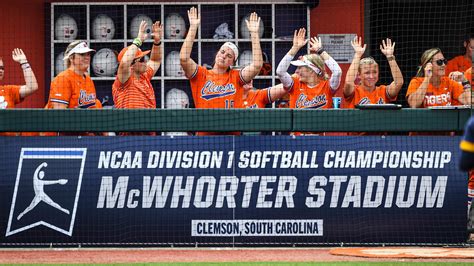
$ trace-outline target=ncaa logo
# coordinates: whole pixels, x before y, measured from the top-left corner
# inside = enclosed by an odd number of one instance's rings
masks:
[[[50,228],[65,235],[72,236],[77,206],[79,198],[81,185],[87,150],[86,148],[22,148],[20,156],[16,179],[6,234],[5,236],[10,236],[30,229],[42,225]]]

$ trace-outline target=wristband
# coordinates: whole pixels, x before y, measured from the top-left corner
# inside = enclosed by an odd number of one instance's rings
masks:
[[[320,55],[324,52],[326,51],[322,48],[319,49],[315,52],[319,55]]]
[[[157,43],[153,42],[153,45],[156,46],[160,46],[161,45],[161,41],[160,41]]]
[[[392,56],[388,56],[386,57],[388,61],[392,61],[395,60],[395,56],[391,55]]]
[[[142,45],[142,41],[138,38],[135,38],[132,43],[133,44],[137,46],[138,47],[140,47]]]
[[[31,67],[30,66],[30,65],[27,61],[26,63],[22,63],[21,66],[22,69],[25,70]]]

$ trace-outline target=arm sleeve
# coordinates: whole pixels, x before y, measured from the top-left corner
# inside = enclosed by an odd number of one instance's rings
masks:
[[[291,88],[293,84],[293,81],[290,75],[287,71],[293,58],[290,54],[286,54],[280,62],[277,68],[276,72],[278,76],[284,87],[285,88]]]
[[[332,58],[329,58],[329,59],[325,61],[325,63],[331,71],[331,77],[329,81],[331,90],[334,91],[336,91],[339,87],[342,75],[342,71],[340,67],[336,61]]]

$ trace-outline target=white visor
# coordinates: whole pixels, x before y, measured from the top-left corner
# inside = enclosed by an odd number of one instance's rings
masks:
[[[297,60],[291,61],[291,64],[298,67],[299,66],[306,66],[313,70],[316,74],[321,75],[322,73],[322,71],[315,65],[305,58],[302,60]]]
[[[86,42],[82,42],[77,45],[70,51],[65,56],[63,59],[66,60],[72,55],[75,54],[82,54],[91,52],[95,52],[95,50],[89,48]]]
[[[230,42],[228,42],[224,43],[221,47],[221,48],[223,47],[227,47],[231,49],[234,53],[234,57],[236,58],[234,58],[236,61],[239,55],[239,51],[237,47],[234,43]]]

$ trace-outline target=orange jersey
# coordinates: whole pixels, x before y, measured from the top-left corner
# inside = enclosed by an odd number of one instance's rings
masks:
[[[292,77],[293,81],[292,85],[289,89],[289,94],[290,108],[302,109],[302,108],[325,109],[333,108],[331,97],[334,95],[330,88],[329,81],[322,81],[314,87],[310,88],[307,84],[300,81],[299,77]]]
[[[465,72],[465,77],[471,84],[472,82],[472,68],[468,68]]]
[[[433,87],[432,84],[429,84],[421,107],[426,108],[432,106],[445,106],[452,105],[453,100],[458,100],[460,96],[464,91],[462,85],[452,80],[447,77],[442,77],[439,87]],[[407,98],[419,88],[423,81],[425,77],[416,77],[411,80],[406,94]]]
[[[459,55],[461,56],[454,57],[453,59],[449,60],[447,65],[445,74],[448,75],[452,72],[455,71],[465,72],[468,68],[471,68],[472,64],[470,60],[463,55]]]
[[[396,100],[397,97],[391,98],[388,94],[387,86],[385,85],[378,86],[371,92],[363,88],[363,86],[359,85],[355,87],[353,94],[345,98],[347,105],[348,103],[348,108],[354,108],[358,104],[384,104]]]
[[[65,104],[70,108],[97,108],[96,103],[96,92],[94,84],[89,75],[80,76],[72,70],[68,69],[59,74],[51,83],[49,98],[49,106],[53,102]]]
[[[20,103],[22,99],[21,100],[20,93],[20,87],[22,86],[12,85],[1,85],[0,88],[0,109],[5,109],[14,108],[16,104]]]
[[[153,77],[154,71],[151,67],[147,67],[146,72],[141,74],[139,80],[132,74],[127,81],[123,84],[116,78],[113,84],[112,89],[114,104],[116,108],[126,108],[131,109],[144,108],[151,109],[156,108],[156,104],[155,93],[151,83],[151,78]]]
[[[271,89],[268,88],[264,89],[257,89],[255,90],[253,89],[249,91],[247,97],[243,102],[243,107],[246,108],[264,108],[267,104],[271,103],[270,96],[270,90]]]
[[[243,88],[244,82],[241,77],[239,70],[231,70],[223,74],[216,74],[202,66],[198,66],[194,74],[190,78],[190,82],[194,103],[196,108],[241,108],[243,105]]]

